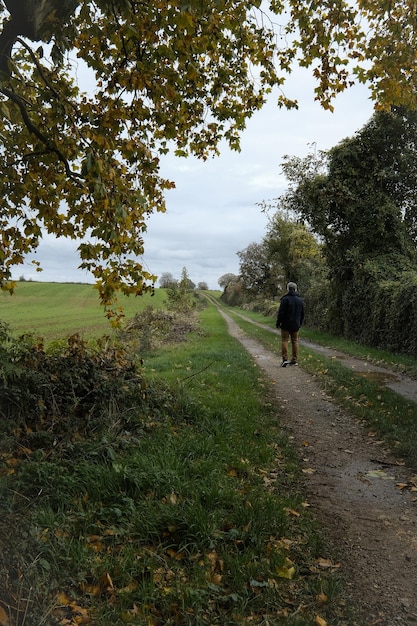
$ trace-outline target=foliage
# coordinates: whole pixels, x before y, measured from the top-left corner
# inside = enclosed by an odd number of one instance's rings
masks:
[[[242,306],[247,299],[248,295],[246,291],[242,282],[238,280],[226,285],[223,292],[221,297],[222,301],[231,306]]]
[[[91,348],[76,334],[69,338],[67,347],[56,346],[50,354],[46,352],[41,339],[27,335],[14,339],[3,332],[1,349],[0,410],[3,419],[10,429],[18,429],[31,449],[37,446],[35,442],[54,441],[57,446],[62,437],[72,438],[76,433],[104,432],[114,410],[120,415],[130,410],[131,404],[146,395],[145,385],[135,363],[127,358],[124,350],[104,338],[97,348]]]
[[[189,277],[186,266],[182,269],[181,278],[177,284],[171,285],[167,290],[167,300],[169,308],[184,313],[191,312],[197,305],[197,301],[194,293],[195,285]]]
[[[239,277],[232,273],[226,273],[219,278],[218,281],[219,286],[223,289],[225,289],[230,283],[234,283],[239,281]]]
[[[233,284],[225,290],[224,301],[232,305],[242,305],[244,301],[272,300],[279,294],[285,292],[287,282],[291,280],[297,282],[304,296],[308,292],[310,287],[315,288],[317,282],[325,271],[321,248],[316,238],[300,219],[291,218],[289,213],[278,208],[269,219],[267,227],[267,233],[260,244],[252,243],[244,250],[237,253],[240,259],[240,287],[238,288]],[[274,206],[265,202],[260,204],[265,212]],[[236,297],[238,291],[242,297]]]
[[[350,275],[358,260],[364,256],[395,252],[412,259],[415,254],[415,230],[417,171],[415,166],[417,149],[417,116],[415,112],[397,108],[389,112],[377,112],[366,125],[351,138],[345,140],[330,150],[327,156],[327,173],[319,173],[318,167],[311,160],[311,155],[304,161],[287,160],[284,169],[291,185],[283,200],[286,205],[309,222],[312,228],[325,242],[324,249],[329,266],[342,277]]]
[[[4,183],[2,187],[2,278],[8,288],[12,265],[19,264],[28,252],[35,250],[44,231],[79,240],[81,267],[93,273],[103,304],[111,305],[116,292],[140,294],[156,280],[138,261],[142,253],[146,218],[152,211],[165,211],[164,192],[175,184],[161,177],[158,158],[172,148],[178,155],[194,154],[204,159],[216,151],[222,137],[236,150],[246,118],[262,106],[266,92],[277,80],[273,62],[274,38],[271,28],[259,26],[256,8],[246,1],[236,0],[232,4],[213,2],[184,4],[159,2],[153,3],[119,0],[112,2],[83,0],[69,16],[56,9],[53,0],[42,5],[50,10],[43,22],[52,32],[35,34],[21,26],[17,32],[26,39],[9,32],[31,2],[20,2],[18,7],[7,3],[12,19],[3,10],[3,39],[10,45],[11,62],[3,67],[1,122],[2,147],[0,157]],[[56,35],[51,58],[46,47],[32,49],[27,40],[48,39]],[[73,80],[79,72],[84,74],[93,89],[86,95]],[[69,52],[66,56],[56,54],[63,45]]]
[[[43,231],[78,240],[81,267],[93,273],[102,302],[111,308],[117,292],[141,294],[157,279],[138,260],[143,252],[147,216],[154,211],[165,211],[165,192],[175,184],[160,175],[160,156],[171,149],[180,157],[191,153],[204,159],[217,152],[222,138],[235,150],[247,119],[264,104],[267,93],[275,86],[282,86],[288,73],[298,66],[311,67],[317,82],[316,97],[324,107],[332,108],[331,99],[356,79],[370,84],[371,94],[380,108],[395,103],[415,106],[416,26],[411,0],[399,0],[394,6],[382,0],[351,3],[343,1],[308,2],[271,0],[266,14],[260,1],[245,0],[142,3],[135,0],[46,0],[40,4],[32,0],[4,1],[0,9],[2,22],[1,47],[0,162],[2,173],[0,222],[2,234],[0,257],[2,288],[12,290],[11,269],[37,248]],[[85,94],[74,79],[83,74],[91,90]],[[295,107],[297,102],[280,93],[279,106]]]
[[[342,335],[375,346],[410,355],[417,356],[417,274],[414,264],[407,262],[399,255],[388,255],[364,260],[363,266],[349,283],[349,287],[341,297],[340,318],[343,322]],[[331,329],[335,325],[328,324],[327,328]],[[339,330],[339,324],[335,327]]]
[[[255,297],[260,294],[268,295],[272,297],[277,293],[277,282],[279,274],[279,267],[272,255],[269,254],[269,249],[265,239],[260,243],[251,242],[244,250],[237,252],[239,259],[239,278],[245,290],[251,297]]]
[[[265,239],[268,249],[268,253],[282,269],[282,282],[279,286],[280,291],[284,292],[286,283],[290,281],[296,282],[304,294],[308,291],[309,287],[316,280],[317,276],[323,269],[322,251],[317,239],[301,220],[292,219],[284,212],[278,210],[270,219],[267,226],[267,232]]]

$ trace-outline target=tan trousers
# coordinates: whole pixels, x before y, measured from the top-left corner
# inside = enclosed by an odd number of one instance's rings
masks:
[[[298,362],[298,343],[299,331],[289,331],[281,328],[281,339],[282,355],[282,359],[286,361],[288,360],[288,347],[289,341],[291,338],[292,354],[292,362]]]

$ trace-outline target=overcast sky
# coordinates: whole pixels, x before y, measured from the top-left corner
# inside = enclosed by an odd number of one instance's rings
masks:
[[[167,212],[150,217],[145,235],[145,253],[142,260],[146,269],[159,276],[165,271],[180,279],[182,268],[186,267],[190,278],[195,284],[205,281],[210,289],[218,289],[218,279],[225,273],[239,274],[239,260],[236,253],[245,249],[251,242],[260,242],[265,234],[266,220],[257,203],[277,197],[286,189],[286,182],[279,170],[283,155],[305,157],[315,143],[317,150],[327,150],[358,130],[372,117],[373,107],[366,88],[362,86],[352,88],[335,100],[335,113],[324,111],[314,100],[313,83],[306,71],[296,71],[285,90],[287,96],[299,99],[299,110],[285,111],[276,107],[277,94],[273,95],[263,110],[253,116],[242,136],[240,153],[232,152],[225,146],[220,157],[204,162],[191,158],[183,159],[167,156],[162,163],[161,175],[175,181],[176,189],[167,192]],[[74,242],[47,236],[35,255],[29,256],[24,266],[16,268],[13,275],[15,279],[23,275],[27,279],[60,282],[93,282],[91,275],[78,269],[79,261]],[[42,263],[43,273],[36,273],[30,263],[31,257]]]

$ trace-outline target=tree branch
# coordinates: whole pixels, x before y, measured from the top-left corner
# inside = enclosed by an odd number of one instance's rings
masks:
[[[75,180],[83,178],[81,175],[71,170],[68,161],[62,152],[54,145],[47,138],[31,120],[27,111],[24,99],[9,89],[0,86],[0,92],[17,105],[20,111],[24,123],[28,130],[40,140],[50,153],[54,153],[64,166],[67,176],[72,179]]]

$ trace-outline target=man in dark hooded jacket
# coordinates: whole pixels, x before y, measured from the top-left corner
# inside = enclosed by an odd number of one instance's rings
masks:
[[[279,309],[277,315],[276,327],[281,329],[282,362],[280,366],[284,367],[288,364],[293,365],[298,365],[298,342],[299,330],[302,325],[304,318],[304,304],[302,299],[299,295],[297,289],[297,284],[290,281],[287,285],[287,293],[281,298]],[[290,337],[292,348],[292,359],[288,362],[288,345]]]

